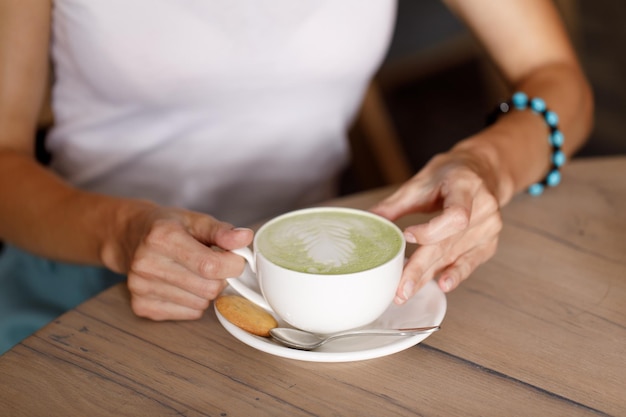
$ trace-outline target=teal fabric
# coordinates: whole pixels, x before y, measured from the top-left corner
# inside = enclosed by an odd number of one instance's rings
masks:
[[[77,265],[51,261],[30,254],[11,246],[5,246],[0,253],[0,355],[60,315],[114,284],[122,281],[126,278],[100,267]]]

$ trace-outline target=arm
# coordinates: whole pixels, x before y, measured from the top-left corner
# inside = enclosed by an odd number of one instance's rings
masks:
[[[38,115],[43,103],[48,73],[48,52],[51,5],[49,1],[27,0],[6,0],[1,3],[0,16],[0,61],[4,63],[0,68],[0,192],[3,203],[0,207],[0,237],[12,243],[42,255],[65,260],[101,264],[100,253],[97,243],[107,241],[101,230],[87,228],[88,232],[83,231],[78,222],[74,223],[67,221],[93,215],[86,205],[97,208],[97,217],[111,216],[112,205],[107,202],[91,201],[70,188],[34,160],[34,138]],[[122,265],[110,265],[119,271]],[[67,204],[72,200],[79,200],[76,204]],[[84,223],[96,219],[85,218]]]
[[[0,239],[45,257],[72,262],[105,266],[114,271],[128,274],[128,283],[132,296],[133,309],[137,314],[156,319],[182,319],[198,317],[224,286],[223,278],[240,275],[244,264],[241,258],[230,253],[210,250],[209,244],[231,249],[247,245],[251,239],[251,231],[235,229],[208,216],[183,210],[162,208],[145,201],[118,198],[90,193],[73,188],[49,170],[37,163],[34,157],[34,137],[38,117],[45,94],[48,71],[48,53],[52,0],[2,0],[0,4],[0,137]]]
[[[461,141],[448,152],[435,156],[427,165],[395,193],[371,210],[391,219],[396,219],[411,212],[442,211],[428,223],[410,226],[405,231],[406,241],[420,244],[406,265],[396,298],[397,304],[406,301],[427,281],[438,276],[440,287],[445,291],[452,290],[482,263],[489,259],[496,251],[498,236],[502,226],[500,210],[515,194],[545,176],[550,165],[550,147],[547,140],[548,130],[542,118],[529,111],[514,111],[502,117],[493,125]],[[554,6],[546,0],[447,0],[449,7],[462,18],[482,42],[513,91],[518,90],[544,99],[550,109],[560,115],[559,125],[565,136],[563,151],[570,156],[584,143],[591,129],[593,105],[591,92]]]
[[[559,15],[552,2],[543,0],[513,1],[470,1],[446,0],[447,5],[464,21],[482,43],[513,91],[524,91],[530,96],[539,96],[559,115],[561,128],[566,138],[563,150],[569,157],[584,144],[592,128],[593,100],[591,89],[583,73]],[[463,143],[461,147],[484,147],[484,151],[493,153],[492,158],[499,160],[502,180],[497,195],[500,202],[505,203],[517,192],[543,177],[548,172],[550,152],[545,140],[547,128],[541,118],[529,112],[514,112],[500,120],[491,128]]]

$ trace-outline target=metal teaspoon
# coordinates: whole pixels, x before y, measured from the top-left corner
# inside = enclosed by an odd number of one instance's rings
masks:
[[[440,326],[423,327],[398,329],[367,329],[353,330],[326,335],[319,335],[297,329],[289,328],[274,328],[269,331],[272,338],[282,344],[291,348],[302,350],[312,350],[332,340],[345,337],[360,335],[397,336],[410,336],[414,335],[434,332],[440,329]]]

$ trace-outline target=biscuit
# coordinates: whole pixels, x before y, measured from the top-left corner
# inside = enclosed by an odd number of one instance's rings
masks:
[[[230,322],[240,328],[252,334],[265,337],[269,337],[269,331],[279,325],[273,316],[262,308],[247,299],[237,295],[223,295],[215,300],[215,305],[220,314]]]

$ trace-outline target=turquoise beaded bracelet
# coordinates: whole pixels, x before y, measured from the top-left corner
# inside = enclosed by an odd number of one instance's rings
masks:
[[[523,92],[517,92],[512,95],[510,100],[502,103],[488,116],[488,124],[493,124],[500,115],[509,113],[513,108],[517,110],[525,110],[529,108],[535,113],[541,115],[549,128],[549,132],[548,141],[552,148],[551,167],[545,178],[541,181],[531,185],[527,190],[529,194],[537,196],[542,194],[546,186],[553,187],[559,185],[561,178],[560,169],[566,161],[566,157],[561,148],[564,141],[564,136],[558,127],[558,123],[559,119],[556,113],[548,109],[544,100],[538,97],[530,98]]]

